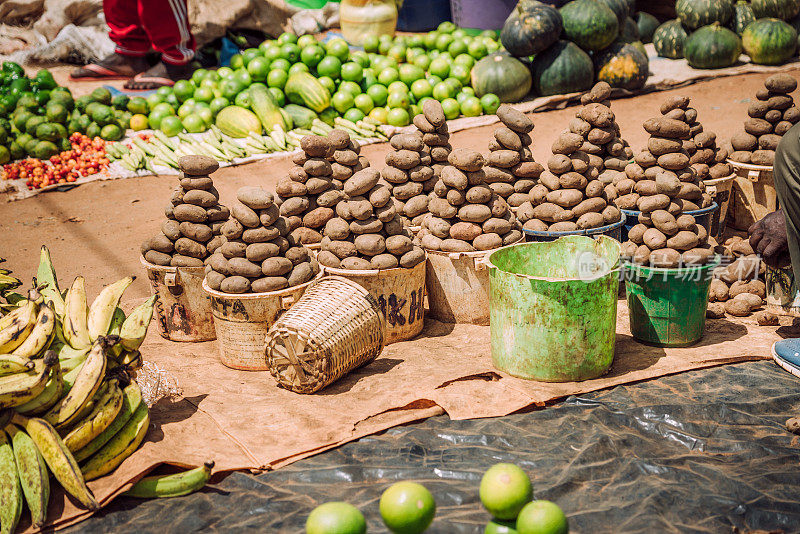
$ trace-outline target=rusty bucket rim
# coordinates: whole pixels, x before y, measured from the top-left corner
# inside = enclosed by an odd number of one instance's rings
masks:
[[[416,269],[421,265],[425,265],[428,257],[426,249],[422,249],[425,254],[424,259],[417,264],[409,268],[403,267],[397,267],[386,269],[369,269],[361,270],[336,268],[330,267],[320,264],[321,271],[332,276],[336,276],[347,277],[348,275],[355,276],[363,276],[367,277],[372,276],[378,276],[382,274],[390,273],[394,274],[400,271],[410,271]]]
[[[321,277],[322,271],[321,271],[311,280],[302,284],[279,290],[269,292],[253,293],[227,293],[215,290],[209,287],[205,278],[203,279],[202,288],[210,295],[230,299],[234,298],[242,300],[253,300],[268,297],[282,296],[293,292],[300,288],[306,288],[315,282]]]

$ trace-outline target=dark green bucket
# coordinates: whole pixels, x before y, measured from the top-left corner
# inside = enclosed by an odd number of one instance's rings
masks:
[[[718,257],[707,265],[668,269],[639,266],[628,262],[623,263],[630,320],[630,326],[633,337],[638,340],[650,344],[667,347],[689,346],[702,338],[704,331],[709,292],[713,269],[719,265],[720,261]]]
[[[597,377],[605,373],[613,362],[616,326],[617,295],[619,286],[618,265],[621,244],[605,235],[595,239],[583,236],[568,236],[549,242],[523,243],[502,248],[489,255],[491,353],[495,367],[516,377],[551,382],[581,381]]]

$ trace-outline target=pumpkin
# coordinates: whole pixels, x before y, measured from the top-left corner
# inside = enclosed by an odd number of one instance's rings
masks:
[[[520,2],[505,21],[500,36],[501,44],[514,56],[531,56],[544,50],[557,41],[562,29],[561,17],[555,7],[536,1]]]
[[[680,20],[676,19],[672,19],[660,25],[654,33],[652,41],[656,51],[659,56],[673,59],[679,59],[685,57],[683,52],[685,40],[689,37]]]
[[[698,29],[689,36],[684,44],[684,56],[691,67],[703,69],[711,69],[728,67],[736,63],[742,51],[741,39],[732,31],[717,23]]]
[[[513,103],[521,100],[529,93],[531,86],[531,74],[527,67],[517,59],[506,54],[496,52],[484,57],[473,66],[471,73],[471,84],[477,96],[481,97],[488,93],[494,93],[503,103]]]
[[[784,63],[794,55],[797,46],[798,32],[785,21],[774,18],[761,18],[749,24],[742,35],[742,43],[745,53],[750,56],[752,62],[757,64],[776,65]]]
[[[629,17],[630,9],[626,0],[596,0],[597,2],[605,5],[611,9],[615,14],[617,18],[619,28],[622,29],[626,18]]]
[[[741,36],[748,24],[756,20],[756,18],[751,5],[746,0],[740,0],[734,7],[734,14],[730,26],[734,32]]]
[[[800,3],[796,0],[752,0],[751,5],[756,18],[778,18],[784,20],[789,20],[800,14]]]
[[[638,12],[636,15],[636,21],[640,38],[643,43],[647,43],[652,42],[654,32],[658,28],[659,24],[658,20],[652,14],[645,12]]]
[[[596,55],[594,61],[597,82],[604,81],[613,87],[617,87],[632,90],[640,89],[644,86],[648,76],[649,64],[647,57],[641,51],[631,44],[618,41]]]
[[[533,87],[537,94],[544,96],[586,91],[592,87],[594,80],[594,67],[591,59],[588,54],[575,44],[569,41],[560,40],[551,47],[534,57],[531,64],[531,68]]]
[[[625,42],[632,42],[639,41],[640,39],[638,28],[635,21],[629,17],[624,21],[624,24],[620,33],[619,39]]]
[[[725,24],[732,18],[734,11],[731,0],[677,0],[676,5],[676,11],[678,18],[689,30],[695,30],[703,26],[709,25],[718,22],[721,24]]]
[[[585,50],[597,51],[607,47],[615,40],[619,32],[619,23],[615,14],[610,8],[594,0],[575,0],[562,7],[560,11],[564,33],[568,40],[572,41]]]
[[[635,41],[630,43],[633,46],[638,50],[646,57],[648,57],[648,55],[646,49],[644,45],[641,41]],[[648,59],[648,64],[649,62],[649,57]]]

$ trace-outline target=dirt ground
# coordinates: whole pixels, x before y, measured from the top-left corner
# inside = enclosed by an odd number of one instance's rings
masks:
[[[130,273],[140,276],[126,293],[126,300],[148,296],[150,289],[139,260],[140,242],[158,231],[171,190],[176,184],[176,178],[152,176],[125,180],[93,182],[66,192],[49,192],[32,198],[0,205],[0,254],[17,276],[27,279],[35,273],[39,247],[45,243],[50,249],[62,284],[67,284],[80,273],[86,277],[87,290],[91,298],[105,285]],[[699,112],[699,119],[706,129],[717,133],[718,140],[726,141],[742,124],[746,117],[746,109],[767,74],[749,74],[706,81],[675,90],[615,100],[612,105],[624,136],[637,152],[644,147],[647,136],[641,125],[643,121],[658,114],[659,103],[670,94],[688,95]],[[288,157],[276,160],[223,169],[214,174],[214,179],[223,204],[233,204],[236,190],[243,185],[261,185],[271,189],[292,164]],[[551,142],[575,113],[574,107],[561,110],[531,114],[535,124],[533,152],[536,160],[543,164],[549,158]],[[494,125],[454,133],[451,140],[453,146],[485,151]],[[368,157],[373,166],[382,167],[389,145],[385,143],[363,147],[362,153]],[[76,96],[90,91],[96,84],[70,84]],[[55,69],[60,82],[66,82],[67,67]],[[800,78],[800,68],[788,73]]]

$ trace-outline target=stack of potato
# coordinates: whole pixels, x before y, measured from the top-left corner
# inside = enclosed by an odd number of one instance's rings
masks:
[[[178,162],[181,170],[179,177],[180,185],[174,190],[170,205],[165,208],[166,221],[162,224],[160,233],[144,242],[141,251],[145,259],[152,264],[164,266],[193,267],[203,267],[205,259],[223,243],[220,232],[222,226],[229,216],[229,209],[218,202],[219,195],[209,175],[219,168],[216,159],[200,155],[182,156]]]
[[[424,219],[422,228],[418,236],[421,244],[425,249],[451,252],[467,252],[493,249],[519,241],[522,236],[519,223],[505,200],[494,192],[485,182],[484,159],[481,153],[467,149],[454,149],[448,159],[449,164],[443,168],[429,203],[430,214]]]
[[[747,239],[736,236],[728,239],[724,244],[724,263],[714,270],[714,278],[711,283],[709,294],[709,304],[706,315],[711,318],[721,318],[726,314],[737,317],[749,316],[763,305],[766,294],[766,287],[764,282],[758,278],[764,276],[765,266],[751,248]],[[768,312],[762,312],[756,317],[760,325],[778,325],[778,317]]]
[[[442,168],[447,165],[448,157],[453,148],[449,143],[449,132],[442,106],[437,100],[427,99],[423,104],[423,113],[416,115],[413,119],[413,123],[423,136],[423,140],[431,159],[431,167],[434,172],[434,176],[437,180],[441,173]],[[426,193],[433,189],[426,187]]]
[[[624,196],[636,195],[635,208],[641,211],[638,222],[629,232],[629,241],[623,244],[623,255],[640,264],[650,264],[656,267],[676,267],[687,264],[704,264],[711,258],[713,251],[708,242],[708,236],[704,227],[696,224],[693,216],[683,213],[686,206],[695,207],[694,201],[702,199],[702,192],[697,183],[697,176],[682,142],[691,138],[691,129],[685,113],[689,100],[681,97],[670,97],[661,108],[662,115],[645,121],[644,128],[651,136],[648,141],[648,149],[637,155],[636,162],[629,165],[625,170],[631,185],[625,187],[633,191]]]
[[[375,168],[364,168],[345,180],[343,188],[344,197],[335,207],[336,216],[326,223],[318,257],[319,262],[328,267],[357,270],[378,269],[388,269],[398,267],[411,268],[425,259],[425,251],[413,244],[410,232],[405,229],[391,197],[391,188],[380,181],[380,173]]]
[[[765,81],[765,86],[756,93],[757,101],[750,105],[748,109],[749,118],[744,122],[744,130],[734,134],[731,139],[733,151],[730,157],[733,161],[768,166],[773,165],[775,150],[781,138],[800,118],[800,109],[794,106],[793,98],[788,94],[797,89],[797,81],[788,74],[780,73],[768,77]]]
[[[508,202],[511,207],[518,207],[530,199],[528,193],[536,184],[536,180],[543,171],[543,167],[534,161],[530,148],[532,140],[529,134],[534,126],[530,119],[504,103],[497,109],[497,115],[503,125],[494,131],[494,136],[489,143],[490,152],[487,158],[487,164],[484,168],[486,182],[493,191]]]
[[[430,148],[423,141],[423,135],[419,132],[412,133],[399,133],[392,136],[390,143],[394,151],[389,152],[385,159],[387,166],[381,172],[382,181],[389,187],[395,210],[399,214],[404,225],[419,226],[428,209],[428,198],[427,193],[432,190],[436,180],[431,164]]]
[[[571,121],[569,130],[562,132],[552,146],[553,156],[547,161],[548,170],[542,172],[537,185],[529,191],[530,200],[518,209],[517,214],[527,230],[561,232],[595,228],[619,222],[621,218],[621,212],[613,203],[618,192],[612,184],[604,184],[598,179],[603,159],[597,154],[588,154],[584,149],[588,145],[595,147],[615,143],[622,147],[615,124],[614,114],[606,104],[590,103],[580,109],[576,118]]]
[[[282,217],[272,193],[259,187],[242,187],[237,192],[238,203],[231,208],[231,216],[222,227],[223,244],[206,261],[206,281],[212,289],[228,293],[259,293],[273,291],[295,286],[311,280],[319,271],[319,266],[303,245],[297,243],[290,233],[286,218]]]
[[[698,184],[704,191],[703,180],[721,178],[731,175],[733,170],[727,159],[729,155],[728,149],[717,145],[715,132],[705,132],[703,127],[697,120],[697,110],[688,106],[684,111],[686,119],[690,126],[692,138],[684,142],[684,147],[690,155],[690,163],[697,176]],[[711,196],[705,193],[699,207],[704,208],[712,203]]]

